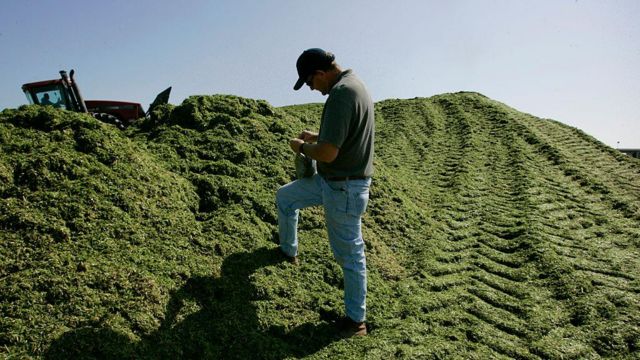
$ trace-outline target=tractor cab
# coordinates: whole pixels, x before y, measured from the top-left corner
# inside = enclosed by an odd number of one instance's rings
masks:
[[[51,80],[49,81],[45,81],[23,85],[23,90],[29,103],[30,104],[51,105],[57,108],[78,111],[71,108],[71,106],[67,92],[60,80]]]

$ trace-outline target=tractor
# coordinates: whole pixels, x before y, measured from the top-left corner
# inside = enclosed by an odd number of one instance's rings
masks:
[[[89,113],[97,119],[107,123],[115,124],[118,128],[123,129],[136,120],[149,115],[153,108],[159,105],[168,103],[171,87],[168,88],[159,94],[149,108],[148,112],[145,113],[140,103],[106,100],[84,100],[80,92],[80,90],[74,78],[74,69],[68,75],[66,71],[60,71],[60,79],[48,80],[23,84],[22,88],[30,104],[49,105],[59,108],[77,112]]]

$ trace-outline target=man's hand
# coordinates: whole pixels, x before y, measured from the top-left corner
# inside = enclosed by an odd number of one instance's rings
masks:
[[[295,138],[290,140],[290,146],[292,150],[296,153],[300,153],[300,145],[305,144],[304,150],[306,156],[318,161],[329,163],[333,162],[337,156],[339,152],[339,148],[332,144],[328,143],[324,143],[312,144],[306,143],[301,139]]]
[[[312,143],[316,142],[318,137],[318,133],[310,132],[312,131],[305,130],[300,134],[298,138],[308,143]]]
[[[299,153],[299,148],[305,141],[299,138],[293,138],[295,139],[291,139],[289,144],[290,144],[291,149],[296,153]]]

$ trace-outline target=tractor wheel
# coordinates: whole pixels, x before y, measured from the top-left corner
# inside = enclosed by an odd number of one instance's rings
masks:
[[[117,127],[122,130],[126,128],[123,122],[118,118],[117,117],[110,114],[104,113],[92,113],[93,117],[101,121],[106,123],[115,125]]]

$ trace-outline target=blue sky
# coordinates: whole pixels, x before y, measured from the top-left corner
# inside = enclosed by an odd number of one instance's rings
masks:
[[[405,0],[390,1],[366,0],[312,2],[297,0],[250,1],[246,0],[213,1],[117,0],[90,1],[68,0],[3,0],[0,6],[0,109],[16,107],[26,102],[19,85],[29,82],[57,78],[59,70],[75,69],[85,99],[109,99],[141,102],[145,109],[159,91],[173,85],[171,103],[178,104],[191,95],[223,93],[265,100],[276,106],[325,101],[321,95],[306,88],[296,92],[291,89],[296,79],[295,60],[305,48],[320,47],[333,51],[343,68],[352,68],[364,80],[376,101],[392,98],[428,97],[446,92],[475,91],[527,113],[577,127],[612,147],[640,147],[640,1],[568,0],[453,0],[447,1]]]

